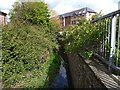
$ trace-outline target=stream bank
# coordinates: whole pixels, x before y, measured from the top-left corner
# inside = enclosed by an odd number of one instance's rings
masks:
[[[65,89],[69,87],[68,82],[67,71],[66,73],[65,63],[62,57],[60,56],[61,65],[60,66],[59,71],[54,80],[51,86],[52,90],[57,90],[58,87],[60,90],[61,90]]]

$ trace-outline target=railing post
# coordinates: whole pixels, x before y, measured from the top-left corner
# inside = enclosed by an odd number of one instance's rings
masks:
[[[118,68],[118,64],[119,54],[120,42],[120,12],[119,15],[119,22],[118,31],[118,35],[117,42],[118,40],[117,47],[117,56],[116,61],[116,65]],[[120,0],[118,3],[118,8],[120,11]]]
[[[118,40],[116,41],[118,41],[117,45],[118,43],[117,48],[117,55],[116,62],[116,66],[118,66],[119,53],[119,49],[120,45],[119,46],[120,40],[120,13],[119,16],[119,22],[118,35]]]
[[[106,44],[108,44],[107,39],[108,41],[108,31],[107,33],[108,29],[108,19],[106,19],[105,26],[105,32],[106,30],[105,35],[105,59],[107,59],[107,49]]]
[[[110,50],[109,63],[109,71],[111,71],[111,69],[110,68],[113,62],[113,56],[115,52],[115,48],[116,34],[116,16],[113,16],[112,19],[112,23],[111,32],[109,33],[111,33],[110,46]]]
[[[107,34],[106,39],[107,39],[106,42],[107,45],[106,50],[106,58],[104,59],[108,60],[109,56],[108,52],[109,54],[110,52],[109,48],[110,44],[109,42],[110,42],[109,38],[110,40],[110,36],[111,24],[111,20],[109,19],[105,22],[107,23],[106,26],[106,32],[107,30],[106,36]]]

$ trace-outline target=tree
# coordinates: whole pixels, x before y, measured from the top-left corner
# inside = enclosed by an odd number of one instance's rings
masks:
[[[61,30],[62,26],[61,25],[61,20],[58,18],[60,18],[56,11],[54,10],[49,10],[51,16],[50,17],[50,23],[51,21],[55,29],[57,29],[57,32]]]
[[[20,21],[24,23],[27,23],[25,22],[39,25],[47,25],[49,21],[49,18],[50,16],[48,12],[48,8],[47,4],[43,3],[45,2],[39,1],[41,2],[15,2],[14,6],[13,4],[13,9],[11,11],[9,15],[10,15],[10,19],[11,21],[16,23],[16,21]]]
[[[95,15],[92,16],[92,20],[93,20],[102,16],[103,14],[101,10],[100,12],[95,14]]]

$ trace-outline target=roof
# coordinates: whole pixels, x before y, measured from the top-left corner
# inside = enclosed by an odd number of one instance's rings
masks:
[[[75,15],[79,15],[87,13],[87,12],[96,13],[95,11],[90,8],[86,7],[85,8],[81,8],[81,9],[70,12],[60,15],[63,17],[66,17]]]
[[[7,14],[1,11],[0,10],[0,15],[2,15],[6,16]]]

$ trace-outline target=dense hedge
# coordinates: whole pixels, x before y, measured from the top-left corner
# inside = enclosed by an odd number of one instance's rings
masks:
[[[44,2],[40,1],[42,2],[35,2],[33,3],[29,2],[21,3],[19,2],[15,3],[13,8],[10,13],[10,17],[11,21],[3,28],[2,33],[2,55],[3,53],[2,60],[2,66],[3,64],[2,73],[2,79],[3,87],[6,88],[28,88],[30,87],[35,88],[39,88],[43,87],[48,86],[53,79],[54,76],[58,69],[59,65],[59,58],[57,53],[54,53],[55,49],[59,48],[58,47],[56,39],[56,31],[54,27],[52,26],[52,22],[49,22],[49,15],[47,6]],[[53,67],[52,68],[52,69],[49,68]],[[50,77],[49,79],[47,78]]]
[[[12,85],[14,85],[21,80],[26,77],[26,78],[30,77],[29,78],[34,76],[34,78],[36,77],[40,77],[40,75],[44,74],[42,79],[41,82],[42,84],[42,80],[43,80],[46,78],[47,72],[45,73],[44,69],[46,69],[50,68],[48,67],[45,68],[44,65],[45,64],[48,62],[50,55],[52,52],[54,47],[55,49],[57,45],[55,41],[50,39],[52,38],[47,34],[44,33],[45,29],[48,30],[48,28],[39,27],[39,28],[36,26],[31,26],[27,25],[29,26],[24,26],[17,28],[14,27],[12,31],[9,30],[9,27],[4,28],[3,31],[3,35],[2,33],[3,39],[3,49],[2,47],[3,53],[3,83],[5,87],[9,87]],[[35,73],[32,72],[36,72],[36,74],[38,76],[35,76]]]

